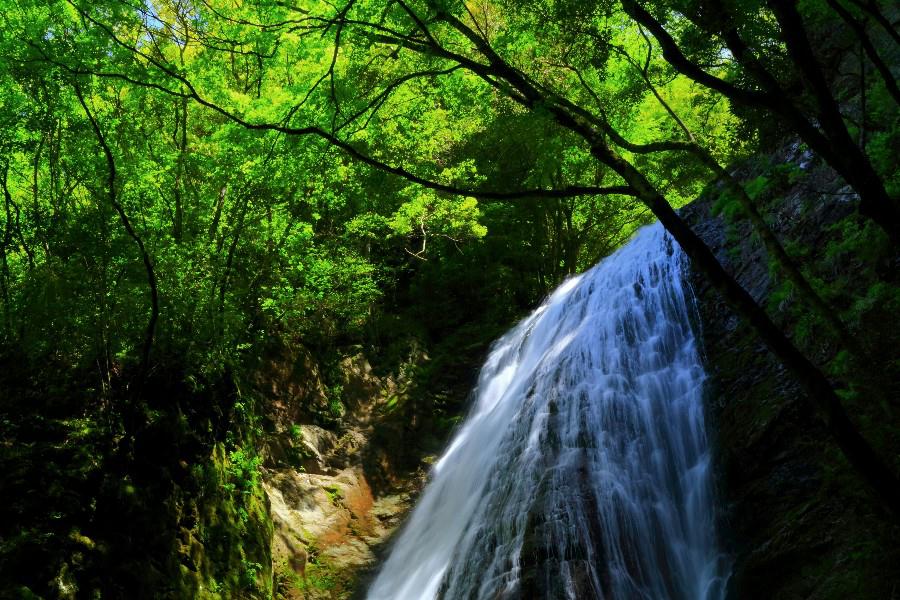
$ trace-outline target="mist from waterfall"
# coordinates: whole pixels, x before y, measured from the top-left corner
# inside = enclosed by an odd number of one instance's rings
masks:
[[[718,543],[710,456],[702,399],[705,376],[692,327],[693,300],[683,277],[685,256],[658,223],[641,229],[631,242],[590,270],[563,283],[544,304],[496,342],[480,373],[472,411],[436,465],[427,485],[368,593],[369,600],[494,600],[499,598],[697,600],[723,600],[730,566]]]

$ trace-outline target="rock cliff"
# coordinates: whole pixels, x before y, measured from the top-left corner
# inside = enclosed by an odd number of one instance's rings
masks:
[[[290,599],[336,599],[360,596],[380,553],[412,504],[425,479],[432,452],[440,448],[434,444],[435,427],[426,422],[427,405],[417,408],[408,371],[395,375],[375,376],[367,359],[361,353],[342,359],[337,370],[341,381],[331,389],[323,384],[319,367],[311,354],[300,346],[274,353],[264,364],[254,381],[255,393],[267,399],[264,411],[266,433],[262,453],[263,488],[270,503],[273,526],[272,551],[275,597]],[[321,416],[338,391],[341,396],[340,412],[324,423]],[[411,356],[406,367],[428,361],[428,357],[421,353]]]
[[[735,561],[730,596],[736,599],[895,599],[900,591],[900,559],[897,530],[871,499],[808,406],[799,387],[744,323],[739,320],[699,274],[693,277],[709,377],[708,411],[718,450],[721,496],[726,505],[725,520]],[[855,199],[830,172],[795,145],[772,157],[772,164],[746,165],[736,173],[746,181],[763,181],[768,189],[756,198],[775,211],[771,225],[784,244],[828,269],[807,274],[839,287],[847,279],[862,294],[869,283],[859,264],[833,250],[840,230],[853,220]],[[834,360],[835,352],[821,331],[804,331],[803,308],[780,284],[761,244],[739,215],[726,216],[716,190],[711,191],[684,209],[681,213],[716,252],[719,259],[821,365]],[[874,402],[852,405],[857,422],[886,455],[896,457],[897,444],[889,422],[897,407],[882,408]],[[881,355],[888,370],[896,348],[883,326],[887,306],[876,302],[861,311],[855,332],[872,340],[871,350]],[[886,265],[882,276],[896,277],[896,263]],[[773,177],[773,166],[788,177]],[[841,307],[842,298],[836,294],[830,299]],[[868,425],[881,419],[881,427]]]

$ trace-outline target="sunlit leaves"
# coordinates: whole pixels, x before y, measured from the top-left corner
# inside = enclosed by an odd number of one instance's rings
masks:
[[[318,127],[354,144],[360,151],[434,181],[464,189],[499,190],[621,184],[621,180],[593,159],[584,140],[559,127],[551,110],[553,102],[572,102],[637,143],[686,137],[670,111],[722,161],[739,152],[729,107],[672,73],[657,47],[612,2],[528,1],[415,2],[405,5],[365,0],[346,5],[311,1],[298,8],[272,0],[247,2],[155,0],[148,2],[74,0],[14,5],[5,16],[3,72],[10,84],[0,98],[4,151],[11,165],[10,190],[21,209],[22,242],[8,253],[14,302],[24,308],[33,294],[47,294],[28,269],[46,270],[46,281],[85,281],[85,290],[73,285],[73,306],[85,356],[111,342],[118,357],[135,348],[143,313],[141,278],[133,276],[135,258],[103,197],[105,166],[72,90],[80,85],[111,142],[117,165],[120,199],[154,259],[162,297],[161,335],[167,344],[199,352],[198,360],[213,365],[235,358],[236,348],[266,335],[316,335],[317,329],[358,333],[398,281],[417,272],[428,279],[483,255],[507,275],[511,264],[530,272],[537,283],[521,283],[536,299],[558,278],[613,249],[645,217],[625,198],[579,198],[498,206],[425,190],[353,162],[318,139],[247,129],[227,114],[252,124]],[[453,56],[482,65],[491,61],[479,45],[437,17],[449,13],[471,26],[502,59],[548,93],[542,103],[525,106],[482,74],[456,63]],[[625,152],[677,204],[693,196],[707,179],[692,163],[670,152],[637,157]],[[423,50],[418,18],[449,54]],[[23,309],[23,319],[34,321],[47,315]]]

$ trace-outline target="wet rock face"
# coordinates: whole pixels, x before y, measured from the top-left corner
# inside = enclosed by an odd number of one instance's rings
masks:
[[[600,569],[600,590],[595,579],[596,565],[606,563],[601,538],[602,528],[596,503],[596,496],[591,489],[592,483],[587,471],[589,467],[588,459],[575,461],[571,468],[573,473],[564,479],[570,482],[571,488],[565,491],[568,497],[578,497],[577,503],[586,507],[587,526],[579,530],[579,524],[572,522],[563,507],[553,505],[544,486],[540,489],[535,507],[529,515],[521,557],[521,578],[511,598],[567,598],[567,587],[578,598],[609,597],[610,591],[609,574]],[[565,546],[566,551],[562,556],[557,550]]]
[[[308,474],[290,470],[272,471],[263,485],[271,503],[271,513],[275,529],[273,540],[273,562],[281,568],[282,594],[288,598],[339,598],[348,596],[356,586],[356,573],[372,565],[376,557],[375,550],[390,534],[409,505],[409,497],[401,494],[375,498],[361,469],[352,466],[333,475]]]
[[[290,350],[274,351],[253,382],[261,396],[266,399],[265,415],[267,431],[263,441],[263,487],[269,502],[273,526],[272,553],[275,597],[290,599],[339,599],[361,594],[362,582],[375,565],[378,554],[412,504],[412,496],[421,485],[423,473],[396,467],[408,458],[397,452],[387,452],[379,445],[376,433],[391,429],[395,425],[386,421],[383,405],[397,391],[394,379],[376,377],[364,356],[344,358],[340,366],[345,414],[331,423],[321,423],[315,412],[327,409],[329,399],[314,358],[300,346]]]
[[[888,525],[879,514],[818,420],[813,416],[798,385],[748,327],[728,307],[698,273],[692,277],[708,374],[708,420],[717,454],[721,498],[726,506],[723,530],[728,532],[735,563],[730,588],[733,599],[888,599],[900,589],[900,559]],[[782,240],[794,240],[808,249],[810,257],[823,257],[830,226],[855,208],[842,185],[824,169],[811,167],[801,154],[787,149],[778,160],[794,160],[809,172],[805,185],[788,186],[774,205],[773,229]],[[727,270],[765,307],[774,287],[766,254],[747,224],[711,216],[712,199],[703,197],[681,210],[682,215],[714,251]],[[835,351],[819,340],[805,348],[820,364]],[[769,312],[779,322],[792,327],[785,310],[769,306]]]

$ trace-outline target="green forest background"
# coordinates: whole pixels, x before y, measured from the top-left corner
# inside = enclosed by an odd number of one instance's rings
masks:
[[[423,390],[476,365],[488,344],[569,275],[589,267],[625,242],[637,227],[659,218],[810,393],[841,448],[888,511],[900,508],[896,446],[888,429],[898,408],[898,352],[855,335],[865,314],[900,310],[896,260],[900,226],[900,93],[895,75],[900,54],[896,6],[877,0],[652,0],[301,1],[282,0],[1,0],[0,7],[0,478],[5,519],[0,529],[0,585],[26,597],[74,586],[121,598],[142,586],[177,586],[168,538],[146,536],[186,501],[199,503],[198,524],[226,540],[209,560],[216,586],[265,596],[264,507],[256,448],[263,431],[256,398],[244,392],[248,375],[273,348],[302,344],[323,364],[331,402],[315,416],[326,425],[345,413],[336,367],[344,356],[363,350],[379,372],[397,371],[424,349],[432,359],[415,373]],[[769,204],[780,186],[805,174],[771,158],[789,144],[843,176],[859,208],[832,230],[828,256],[816,256],[772,233]],[[716,209],[732,220],[749,220],[768,250],[779,302],[795,301],[788,321],[740,293],[673,212],[705,192],[716,197]],[[423,409],[435,415],[438,440],[457,422],[462,406],[437,399]],[[835,257],[853,260],[853,278],[834,272]],[[737,165],[751,166],[752,178],[734,175]]]

